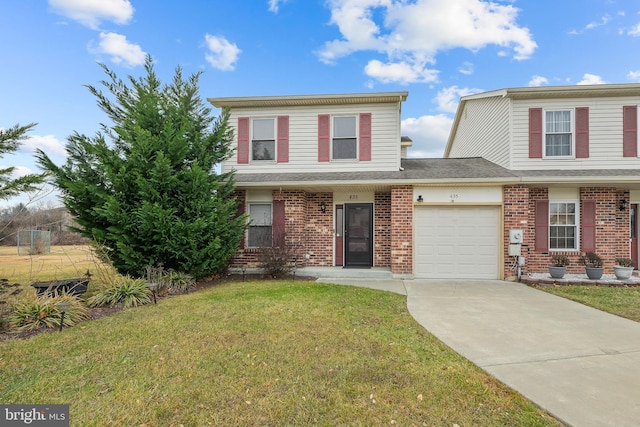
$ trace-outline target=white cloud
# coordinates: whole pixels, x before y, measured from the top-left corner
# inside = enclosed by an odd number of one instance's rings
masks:
[[[49,0],[49,4],[55,12],[78,22],[92,29],[98,29],[101,21],[110,21],[119,24],[127,24],[133,18],[134,9],[128,0]]]
[[[533,87],[535,87],[545,85],[549,83],[549,81],[546,77],[535,75],[534,75],[529,82],[528,86]]]
[[[33,135],[25,139],[21,144],[20,150],[35,153],[36,149],[40,149],[48,155],[52,155],[66,158],[67,156],[65,145],[54,136],[50,135],[38,136],[40,135]]]
[[[640,71],[629,71],[628,75],[626,76],[631,80],[636,82],[640,82]]]
[[[437,82],[438,71],[426,68],[420,64],[411,63],[403,61],[395,63],[388,63],[384,64],[377,60],[371,60],[365,67],[365,74],[384,83],[397,82],[403,84],[418,82]]]
[[[437,93],[436,100],[438,105],[438,109],[445,112],[454,113],[456,112],[459,102],[460,97],[470,95],[476,93],[482,92],[482,90],[480,89],[458,88],[457,86],[451,86],[451,87],[442,89]]]
[[[638,23],[632,28],[628,31],[628,35],[635,36],[640,36],[640,23]]]
[[[474,71],[474,67],[472,63],[468,62],[464,62],[458,69],[458,70],[461,74],[468,75],[472,75]]]
[[[106,33],[101,31],[98,47],[89,46],[89,50],[93,53],[100,54],[105,54],[110,56],[112,61],[117,64],[123,63],[128,66],[132,67],[144,64],[145,58],[147,54],[142,50],[140,46],[129,42],[124,35],[110,32]]]
[[[337,25],[343,39],[328,41],[318,53],[320,60],[330,64],[342,57],[358,51],[374,51],[384,53],[388,56],[388,67],[394,64],[407,65],[414,72],[418,67],[431,74],[434,70],[426,70],[426,65],[435,63],[435,56],[440,52],[456,48],[461,48],[476,51],[489,45],[502,47],[501,54],[511,52],[514,58],[518,60],[530,58],[537,46],[528,29],[517,25],[516,21],[518,9],[512,6],[478,0],[417,0],[411,3],[397,0],[328,0],[331,11],[331,24]],[[388,79],[387,73],[382,74]],[[401,81],[406,77],[402,74]],[[424,73],[418,72],[418,77]]]
[[[402,134],[410,137],[413,141],[413,145],[408,151],[409,157],[416,158],[439,158],[443,156],[453,121],[452,117],[443,114],[433,116],[427,115],[416,118],[408,118],[401,121],[401,130]]]
[[[235,69],[235,64],[241,51],[236,44],[230,43],[226,38],[219,36],[213,36],[206,33],[205,38],[207,47],[210,51],[205,56],[206,59],[212,67],[224,71],[230,71]]]
[[[586,25],[585,30],[589,30],[605,25],[611,20],[611,16],[609,15],[604,15],[599,22],[592,22]]]
[[[581,81],[576,84],[579,85],[587,85],[602,84],[606,84],[606,81],[605,81],[599,76],[587,73],[585,73]]]
[[[274,13],[278,13],[280,4],[283,4],[287,2],[289,0],[270,0],[268,1],[269,7],[269,11]]]

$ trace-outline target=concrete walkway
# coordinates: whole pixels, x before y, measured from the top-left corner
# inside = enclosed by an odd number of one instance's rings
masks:
[[[380,289],[407,295],[407,305],[410,313],[420,324],[454,350],[564,422],[573,426],[640,426],[640,323],[614,316],[518,283],[498,281],[450,281],[363,279],[346,279],[326,278],[319,281]]]

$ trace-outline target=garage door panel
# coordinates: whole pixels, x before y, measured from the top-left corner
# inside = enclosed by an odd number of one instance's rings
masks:
[[[500,208],[495,206],[459,207],[428,206],[415,208],[415,254],[414,265],[416,277],[433,278],[446,278],[495,279],[499,277]]]

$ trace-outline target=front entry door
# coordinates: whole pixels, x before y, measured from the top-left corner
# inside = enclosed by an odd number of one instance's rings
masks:
[[[344,235],[345,241],[345,267],[353,267],[370,268],[373,264],[373,204],[345,204],[345,231]]]

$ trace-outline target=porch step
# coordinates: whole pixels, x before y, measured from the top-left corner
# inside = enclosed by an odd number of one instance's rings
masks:
[[[295,272],[296,276],[306,276],[320,278],[352,278],[385,279],[391,279],[393,276],[389,268],[380,267],[366,268],[354,268],[332,267],[305,267],[303,268],[297,268]],[[244,274],[262,274],[263,270],[256,268],[246,268]],[[231,268],[229,273],[238,274],[242,274],[242,270],[238,268]]]
[[[389,279],[393,278],[392,274],[389,268],[380,267],[364,268],[323,267],[306,267],[297,269],[296,274],[302,276],[308,276],[322,278],[358,278],[381,279]]]

